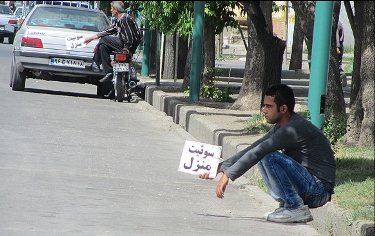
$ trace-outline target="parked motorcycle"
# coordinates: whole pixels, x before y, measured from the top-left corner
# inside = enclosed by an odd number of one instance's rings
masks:
[[[144,85],[138,84],[139,80],[136,73],[132,59],[132,54],[126,50],[120,51],[114,51],[111,55],[112,64],[113,68],[113,89],[115,93],[115,101],[122,102],[126,98],[129,103],[132,98],[132,93],[136,93],[140,98],[144,99]]]

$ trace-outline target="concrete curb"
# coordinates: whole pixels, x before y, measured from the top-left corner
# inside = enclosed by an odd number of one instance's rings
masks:
[[[187,132],[198,141],[211,144],[223,146],[222,158],[226,159],[245,148],[263,135],[245,135],[242,132],[245,127],[244,121],[250,116],[256,112],[228,110],[189,104],[188,98],[180,94],[174,93],[172,88],[164,87],[160,87],[151,85],[145,87],[145,101],[158,110],[171,117],[171,122],[173,122]],[[329,202],[325,206],[315,209],[310,209],[315,220],[307,224],[315,228],[321,235],[337,235],[374,236],[374,222],[366,221],[358,221],[350,223],[346,213],[334,207],[333,203]],[[248,171],[244,176],[250,185],[256,185],[256,181],[261,177],[256,166]],[[258,195],[260,194],[262,198],[271,197],[262,191],[258,191]]]

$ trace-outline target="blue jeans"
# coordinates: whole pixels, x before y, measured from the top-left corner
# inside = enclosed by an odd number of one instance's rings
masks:
[[[279,202],[280,207],[292,209],[298,208],[304,205],[308,205],[310,208],[314,208],[322,206],[330,200],[330,194],[325,190],[322,182],[316,177],[308,172],[308,170],[296,161],[284,154],[279,152],[273,152],[268,154],[257,164],[263,178],[263,180],[270,194],[275,200]]]

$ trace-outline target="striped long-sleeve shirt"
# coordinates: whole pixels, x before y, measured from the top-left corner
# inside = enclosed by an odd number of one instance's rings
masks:
[[[103,31],[98,33],[97,35],[99,38],[104,36],[116,34],[116,36],[120,38],[126,48],[135,47],[137,47],[140,42],[141,36],[140,31],[135,21],[129,14],[125,13],[124,13],[119,17],[121,18],[117,19],[109,26]]]

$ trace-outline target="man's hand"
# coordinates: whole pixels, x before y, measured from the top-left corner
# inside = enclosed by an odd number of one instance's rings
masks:
[[[210,178],[209,176],[210,172],[205,172],[198,175],[198,177],[202,179],[207,179],[212,180],[215,178]],[[220,164],[217,169],[217,174],[219,174],[219,173],[224,171],[221,169]]]
[[[202,179],[207,179],[211,180],[214,179],[209,177],[210,172],[205,172],[198,175],[198,177]]]
[[[85,38],[83,43],[86,44],[90,43],[91,41],[98,38],[97,35],[93,35],[87,38]]]
[[[218,183],[216,189],[216,193],[217,197],[221,199],[224,198],[224,193],[226,189],[226,187],[228,184],[229,180],[228,176],[224,173]]]

